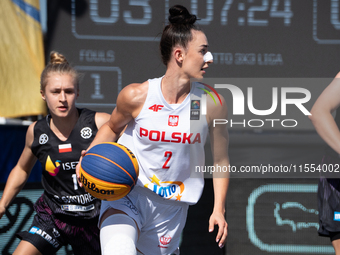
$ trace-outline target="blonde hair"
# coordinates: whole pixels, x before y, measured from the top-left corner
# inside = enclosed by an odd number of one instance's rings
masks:
[[[79,75],[77,71],[70,65],[69,64],[65,56],[53,50],[50,54],[50,60],[49,62],[44,69],[41,75],[40,82],[40,89],[44,92],[47,85],[49,76],[51,73],[64,74],[70,74],[74,79],[77,90],[79,90]]]

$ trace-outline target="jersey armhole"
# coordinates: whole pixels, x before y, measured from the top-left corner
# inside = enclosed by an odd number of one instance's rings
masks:
[[[147,95],[143,104],[142,108],[138,114],[135,118],[135,120],[138,120],[141,114],[144,110],[146,106],[146,103],[150,95],[149,91],[150,87],[150,79],[146,82],[148,82],[148,88]]]

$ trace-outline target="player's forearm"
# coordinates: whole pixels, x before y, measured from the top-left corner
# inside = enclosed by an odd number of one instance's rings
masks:
[[[227,192],[229,184],[229,179],[227,175],[223,176],[216,176],[213,178],[214,196],[214,206],[213,211],[217,212],[221,212],[223,215],[225,212],[225,206],[227,194]]]
[[[313,110],[315,111],[311,111],[312,115],[310,118],[317,132],[324,141],[338,153],[340,154],[340,132],[330,112],[323,112],[320,110]]]
[[[8,208],[8,206],[11,202],[14,199],[24,186],[29,176],[29,174],[25,171],[16,166],[11,172],[6,183],[5,190],[4,188],[3,194],[0,201],[0,206],[5,207],[3,208]]]

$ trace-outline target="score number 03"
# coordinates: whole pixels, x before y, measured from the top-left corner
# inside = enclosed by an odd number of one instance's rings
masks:
[[[291,24],[291,20],[293,13],[291,10],[291,0],[265,0],[257,1],[259,4],[253,4],[254,0],[249,0],[247,5],[240,1],[226,0],[221,10],[220,21],[221,25],[228,25],[228,13],[232,6],[236,4],[239,11],[245,11],[247,15],[246,19],[240,16],[238,22],[239,25],[260,26],[268,26],[268,19],[256,19],[256,13],[267,13],[269,10],[269,17],[274,18],[283,18],[284,25],[288,26]],[[129,10],[123,10],[123,19],[126,24],[147,25],[151,23],[152,19],[152,8],[150,5],[150,0],[129,0],[129,6],[141,7],[142,15],[139,15],[140,18],[136,18],[132,17],[132,12]],[[98,12],[99,6],[99,0],[90,0],[90,17],[95,23],[110,24],[114,24],[119,20],[120,12],[119,0],[111,0],[110,2],[111,12],[109,17],[101,17]],[[209,25],[214,19],[214,0],[206,0],[206,13],[204,18],[199,15],[201,19],[199,21],[201,25]],[[198,15],[198,0],[190,0],[190,8],[192,13]],[[166,4],[169,4],[169,0],[165,0]]]

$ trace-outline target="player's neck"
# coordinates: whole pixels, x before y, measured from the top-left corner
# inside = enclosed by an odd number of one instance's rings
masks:
[[[52,116],[50,123],[50,127],[51,129],[60,140],[65,141],[67,140],[73,129],[78,120],[79,116],[77,109],[75,112],[70,115],[71,116],[61,118],[61,117]]]
[[[178,104],[182,103],[189,93],[190,91],[190,80],[186,78],[181,77],[179,74],[171,74],[168,71],[162,79],[161,88],[163,96],[168,103],[171,104]]]

